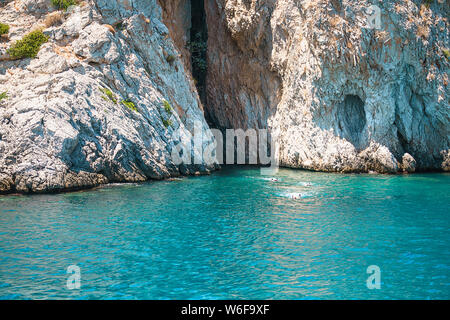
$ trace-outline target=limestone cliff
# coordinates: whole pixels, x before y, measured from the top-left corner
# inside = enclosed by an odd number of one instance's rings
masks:
[[[254,0],[205,0],[209,34],[208,49],[207,112],[219,128],[269,128],[279,137],[281,165],[291,167],[327,171],[354,172],[390,172],[435,169],[449,170],[450,120],[448,76],[449,62],[448,1],[402,1]],[[375,4],[380,10],[380,26],[370,25],[367,20],[375,13],[370,8]]]
[[[49,0],[8,0],[0,9],[0,22],[10,25],[9,37],[0,41],[0,92],[8,96],[0,101],[0,192],[36,192],[89,187],[109,182],[134,182],[213,170],[213,165],[175,165],[170,152],[178,139],[172,134],[176,129],[190,137],[195,121],[201,122],[205,136],[210,136],[195,86],[167,27],[163,22],[163,12],[156,0],[106,0],[84,1],[67,11],[56,11]],[[41,48],[36,58],[11,60],[5,49],[31,31],[39,28],[50,38]]]
[[[192,64],[189,49],[191,16],[203,17],[203,13],[191,15],[191,8],[201,8],[201,1],[185,0],[99,0],[79,1],[77,6],[57,11],[48,0],[2,0],[0,4],[0,22],[10,25],[9,33],[0,37],[0,192],[44,192],[89,187],[110,182],[128,182],[205,172],[215,169],[215,164],[177,165],[170,154],[180,139],[192,139],[195,123],[200,123],[204,147],[213,141],[203,111],[214,126],[224,129],[269,128],[279,144],[281,166],[341,172],[394,172],[435,169],[450,171],[450,120],[448,79],[449,63],[448,1],[290,0],[204,0],[208,39],[206,100],[204,96],[204,78],[198,65]],[[35,58],[13,59],[6,49],[33,30],[41,30],[48,37]],[[380,25],[368,25],[368,17],[374,5],[380,9]],[[195,84],[196,80],[206,104],[203,109]],[[205,35],[197,20],[195,28]],[[191,73],[197,73],[202,79],[193,79]]]

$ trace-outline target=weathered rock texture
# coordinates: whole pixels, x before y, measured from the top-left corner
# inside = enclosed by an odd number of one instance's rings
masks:
[[[207,113],[220,128],[270,128],[280,144],[280,161],[284,166],[316,170],[348,172],[390,172],[435,169],[449,170],[449,146],[450,120],[448,76],[449,66],[448,54],[449,42],[448,20],[449,8],[448,1],[433,1],[430,6],[423,5],[425,1],[397,0],[388,1],[268,0],[206,0],[209,36],[208,46]],[[369,8],[373,3],[381,9],[381,29],[372,29],[367,25]]]
[[[31,30],[40,27],[51,38],[42,47],[37,58],[12,61],[0,58],[0,92],[7,92],[8,98],[0,101],[0,192],[37,192],[88,187],[109,182],[133,182],[212,170],[215,166],[199,165],[175,165],[170,152],[178,140],[172,133],[177,129],[188,137],[193,130],[194,122],[200,122],[205,135],[211,137],[193,81],[187,72],[167,28],[162,21],[162,10],[156,0],[107,0],[85,1],[76,9],[63,14],[62,21],[50,27],[45,20],[49,13],[54,12],[49,0],[15,0],[0,8],[0,21],[11,25],[9,41],[0,45],[5,48]],[[128,99],[135,103],[138,111],[127,108],[121,101]],[[118,103],[111,100],[100,88],[110,89]],[[163,106],[164,99],[171,103],[172,109],[171,115]],[[170,20],[170,12],[165,12],[166,18]],[[164,125],[163,120],[171,120]]]
[[[179,52],[187,70],[191,70],[190,52],[187,46],[190,40],[191,18],[191,0],[158,0],[158,2],[161,6],[163,10],[163,21],[168,28],[171,36]]]
[[[448,80],[449,62],[448,1],[432,1],[429,6],[418,0],[385,1],[271,0],[205,0],[209,38],[208,43],[207,117],[220,128],[269,128],[279,141],[281,165],[316,170],[350,172],[391,172],[436,169],[450,170],[449,133],[449,96]],[[0,192],[35,192],[81,188],[117,181],[141,181],[213,170],[217,165],[176,165],[170,153],[180,139],[176,131],[189,138],[194,131],[194,123],[200,122],[205,146],[212,140],[191,74],[191,67],[188,48],[191,0],[85,0],[74,10],[57,14],[48,0],[5,0],[0,4],[0,21],[11,26],[10,35],[0,38],[0,93],[7,92],[8,98],[0,100]],[[40,28],[50,37],[35,59],[9,60],[5,49],[34,28]],[[381,9],[381,29],[367,27],[367,9],[374,3]],[[123,100],[135,102],[137,111],[122,104]],[[172,105],[172,111],[164,109],[165,99]],[[113,96],[109,98],[104,89],[110,90]]]

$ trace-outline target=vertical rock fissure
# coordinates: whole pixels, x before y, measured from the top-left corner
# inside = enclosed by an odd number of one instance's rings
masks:
[[[207,42],[208,32],[206,22],[206,17],[205,13],[204,0],[191,0],[191,20],[190,41],[188,45],[191,54],[192,74],[195,80],[197,89],[202,103],[205,104],[206,92],[207,55]]]

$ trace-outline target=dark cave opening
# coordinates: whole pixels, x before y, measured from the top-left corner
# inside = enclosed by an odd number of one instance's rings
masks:
[[[197,89],[202,102],[204,105],[206,98],[206,85],[207,63],[207,42],[208,36],[204,0],[191,0],[191,22],[190,39],[188,46],[191,53],[192,74],[195,80]]]
[[[342,136],[353,144],[357,150],[362,150],[365,146],[363,135],[363,131],[366,125],[366,116],[364,107],[365,105],[361,98],[356,95],[347,95],[344,100],[340,105],[338,111],[338,120],[339,126],[341,130]]]

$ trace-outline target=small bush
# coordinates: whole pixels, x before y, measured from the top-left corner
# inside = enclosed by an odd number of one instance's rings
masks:
[[[207,50],[207,42],[201,32],[197,32],[194,36],[192,40],[187,43],[187,47],[191,53],[192,64],[196,74],[198,73],[202,73],[206,72],[207,66],[206,56]]]
[[[122,100],[122,104],[129,109],[134,111],[137,112],[138,112],[138,110],[136,106],[131,100],[127,99],[128,100]]]
[[[175,61],[176,57],[173,55],[169,55],[166,57],[166,61],[171,64]]]
[[[8,98],[7,92],[4,92],[0,93],[0,102],[3,100]]]
[[[170,104],[167,100],[164,100],[163,103],[165,111],[170,115],[172,114],[172,108]]]
[[[40,50],[41,45],[48,41],[49,37],[48,37],[40,30],[36,30],[26,35],[20,40],[14,43],[6,52],[14,59],[29,58],[35,58]]]
[[[51,0],[52,5],[58,9],[61,10],[66,10],[71,6],[76,5],[80,2],[77,0]]]
[[[9,25],[1,23],[0,24],[0,35],[7,35],[9,33],[9,29],[10,29]]]
[[[168,120],[162,118],[162,122],[166,129],[167,128],[169,127],[172,126],[172,121],[170,119],[166,119]]]
[[[110,101],[114,103],[115,104],[117,104],[117,99],[115,95],[110,89],[101,87],[99,89],[103,94],[104,92],[105,96],[102,96],[102,100],[103,99],[106,101]]]
[[[121,22],[118,22],[114,25],[115,29],[119,30],[120,31],[126,30],[125,29],[126,27],[123,21],[119,21]]]
[[[448,61],[450,58],[450,51],[447,49],[443,49],[443,54],[447,59]]]

